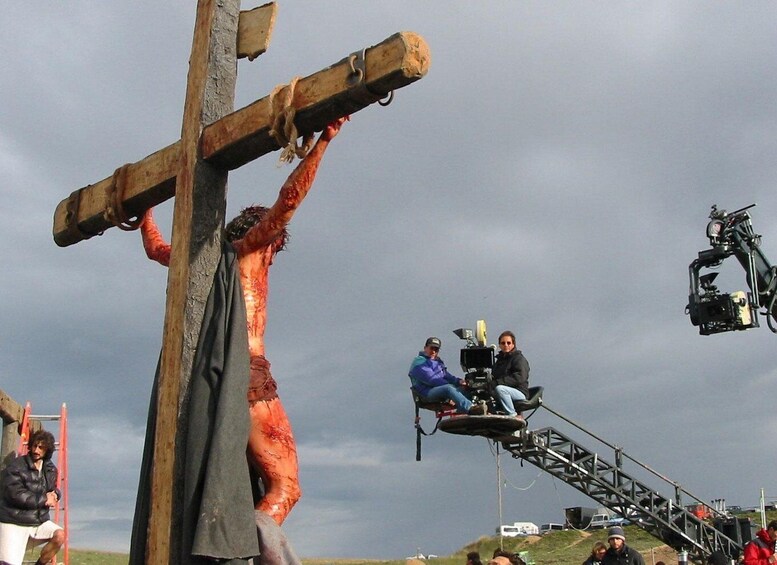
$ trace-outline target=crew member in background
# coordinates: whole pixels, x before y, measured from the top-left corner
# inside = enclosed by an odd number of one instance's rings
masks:
[[[591,553],[588,559],[582,563],[584,565],[601,565],[605,554],[607,550],[607,546],[603,542],[599,541],[594,544]]]
[[[640,553],[625,544],[625,536],[623,528],[619,526],[614,526],[608,530],[608,542],[610,546],[604,555],[603,565],[645,565],[644,560]]]
[[[767,527],[759,530],[756,535],[756,539],[749,542],[745,545],[743,554],[744,556],[743,565],[770,565],[777,562],[777,555],[775,555],[775,544],[777,541],[777,520],[773,520],[768,523]]]
[[[516,349],[516,342],[514,333],[508,330],[501,333],[498,341],[500,351],[497,355],[492,370],[492,377],[495,384],[495,396],[502,409],[508,416],[522,419],[521,415],[515,409],[513,402],[525,400],[529,397],[529,364],[520,350]]]
[[[27,545],[30,540],[36,545],[45,544],[35,565],[42,565],[51,561],[65,541],[65,531],[51,520],[49,510],[57,505],[61,495],[57,487],[58,470],[51,460],[55,447],[55,441],[52,434],[44,430],[38,430],[31,435],[28,444],[28,454],[15,459],[0,473],[0,491],[3,495],[0,499],[0,563],[11,565],[22,565]]]
[[[443,361],[438,356],[442,341],[435,337],[430,337],[426,340],[424,348],[412,362],[408,374],[411,380],[413,389],[426,401],[441,401],[450,400],[454,402],[457,412],[463,414],[482,415],[486,413],[485,405],[481,404],[473,405],[472,401],[465,395],[463,389],[465,381],[451,374],[447,369]]]

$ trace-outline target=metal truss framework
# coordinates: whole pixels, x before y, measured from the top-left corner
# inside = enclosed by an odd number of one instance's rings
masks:
[[[553,428],[549,427],[532,431],[524,430],[514,441],[503,441],[501,446],[515,458],[522,459],[549,473],[637,525],[678,551],[686,550],[693,561],[702,562],[712,551],[720,550],[729,556],[736,557],[742,552],[742,546],[684,508],[681,498],[683,490],[675,483],[675,499],[662,495],[643,483],[625,473],[622,468],[623,450],[615,449],[616,464],[610,463]],[[649,471],[654,471],[643,465]]]

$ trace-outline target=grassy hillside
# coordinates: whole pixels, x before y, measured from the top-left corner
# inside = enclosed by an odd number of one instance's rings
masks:
[[[538,565],[577,565],[583,562],[589,555],[593,545],[597,540],[606,543],[607,529],[589,531],[572,530],[552,532],[544,536],[535,536],[511,538],[503,538],[503,549],[514,552],[528,551],[531,559]],[[667,563],[677,563],[677,556],[674,550],[636,526],[628,526],[624,528],[627,540],[627,544],[640,552],[648,565],[662,560]],[[428,565],[465,565],[468,551],[478,551],[484,563],[491,557],[495,548],[499,547],[500,537],[484,537],[463,547],[454,554],[427,561]],[[405,560],[384,561],[369,560],[303,559],[304,565],[358,565],[363,563],[373,565],[407,565]],[[760,523],[760,518],[755,513],[739,515],[752,518],[755,523]],[[777,512],[771,511],[767,513],[767,521],[777,519]]]
[[[590,532],[570,530],[553,532],[543,536],[535,536],[512,538],[503,538],[504,550],[514,552],[527,551],[536,565],[576,565],[581,563],[587,558],[593,545],[597,541],[606,542],[607,529]],[[636,526],[626,526],[625,531],[628,545],[636,549],[642,553],[648,565],[660,560],[670,563],[676,562],[676,554],[674,550],[665,545]],[[485,563],[499,545],[500,541],[499,537],[483,537],[465,546],[452,555],[439,557],[426,562],[430,565],[465,565],[468,551],[479,551]],[[128,565],[128,554],[109,553],[70,549],[70,565]],[[303,565],[408,565],[404,559],[389,561],[357,559],[303,559]],[[777,512],[772,511],[767,513],[767,520],[777,519]],[[757,523],[760,519],[754,514],[746,514]]]
[[[598,541],[606,542],[607,530],[582,531],[568,530],[549,533],[544,536],[532,536],[525,538],[512,538],[504,540],[504,549],[513,552],[528,551],[530,557],[538,565],[575,565],[583,562],[589,555],[594,543]],[[626,526],[625,531],[628,545],[642,553],[647,563],[651,563],[651,551],[655,554],[656,560],[675,561],[675,552],[660,541],[635,526]],[[467,551],[479,551],[484,559],[491,556],[494,550],[499,544],[499,537],[482,539],[462,549],[461,555],[466,556]],[[448,563],[460,565],[465,562],[460,559],[453,559]]]
[[[595,541],[606,541],[606,530],[598,530],[593,533],[581,531],[568,530],[553,532],[543,536],[534,536],[504,539],[504,549],[513,552],[528,551],[536,565],[578,565],[587,558]],[[676,562],[675,552],[656,539],[634,526],[629,526],[625,528],[628,545],[642,552],[648,564],[653,562],[650,557],[652,548],[655,552],[655,561],[662,560],[670,562]],[[465,546],[450,556],[443,556],[427,561],[428,565],[465,565],[466,555],[469,551],[478,551],[485,563],[499,545],[499,537],[483,537],[478,540]],[[362,563],[373,565],[407,565],[405,560],[388,561],[311,559],[303,561],[304,565],[358,565]]]
[[[128,554],[101,552],[86,550],[78,550],[70,549],[69,554],[69,565],[128,565]],[[58,561],[62,561],[62,554],[58,554]],[[37,550],[34,557],[37,558]]]

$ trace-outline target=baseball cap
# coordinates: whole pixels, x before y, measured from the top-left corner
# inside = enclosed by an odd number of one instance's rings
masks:
[[[425,347],[435,347],[439,349],[441,346],[441,341],[439,338],[435,337],[430,337],[426,340],[425,345]]]

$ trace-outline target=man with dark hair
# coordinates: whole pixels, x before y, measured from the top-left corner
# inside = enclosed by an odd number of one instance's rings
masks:
[[[0,491],[3,495],[0,499],[0,564],[21,565],[28,542],[32,540],[35,545],[45,544],[41,551],[37,564],[41,565],[51,561],[65,541],[65,532],[61,527],[50,520],[49,509],[57,505],[61,495],[57,487],[58,470],[51,460],[55,447],[55,442],[52,434],[44,430],[40,430],[32,434],[28,443],[28,454],[15,459],[0,473]]]
[[[603,565],[645,565],[644,560],[640,553],[625,544],[625,536],[623,528],[619,526],[614,526],[608,530],[608,542],[610,546],[606,552],[602,561]]]
[[[775,544],[777,541],[777,520],[773,520],[768,523],[766,528],[763,528],[758,531],[755,539],[747,543],[744,548],[744,556],[743,565],[771,565],[777,562],[777,555],[775,555]]]

